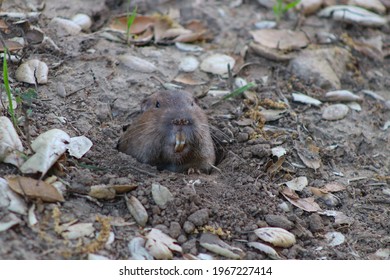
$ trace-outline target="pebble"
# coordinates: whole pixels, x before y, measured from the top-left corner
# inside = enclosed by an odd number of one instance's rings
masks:
[[[290,210],[289,205],[285,202],[281,202],[283,203],[278,204],[278,208],[285,212],[290,212]]]
[[[183,226],[184,233],[185,231],[188,234],[194,233],[192,232],[195,230],[195,226],[192,222],[186,221]]]
[[[70,19],[75,23],[80,26],[83,31],[88,31],[92,25],[92,21],[90,17],[88,15],[84,14],[77,14]]]
[[[278,227],[288,230],[290,230],[294,227],[294,223],[288,220],[285,216],[269,214],[265,216],[265,219],[269,226]]]
[[[195,255],[199,254],[198,253],[197,246],[196,247],[197,241],[197,239],[193,238],[195,239],[191,239],[185,242],[181,245],[182,248],[184,253],[189,253]]]
[[[270,145],[264,144],[256,144],[258,145],[253,145],[251,148],[251,152],[254,157],[262,158],[267,157],[269,157],[271,154],[271,149]]]
[[[169,234],[169,230],[167,226],[163,224],[159,224],[153,227],[156,229],[159,229],[160,230],[164,233],[168,235]]]
[[[169,189],[159,184],[153,183],[152,186],[152,196],[154,201],[160,208],[165,209],[166,206],[168,202],[173,200],[174,199],[173,196],[169,190]]]
[[[179,66],[179,70],[185,72],[191,72],[195,71],[198,67],[199,66],[199,62],[195,57],[191,56],[187,56],[180,62]]]
[[[320,232],[324,230],[324,225],[322,221],[322,219],[319,214],[315,213],[314,213],[310,215],[309,220],[309,227],[312,232],[317,233],[315,232]]]
[[[349,109],[347,105],[343,104],[333,104],[335,105],[331,105],[324,109],[322,116],[323,119],[332,121],[339,120],[343,119],[348,113]]]
[[[254,25],[256,29],[271,29],[276,27],[277,25],[278,24],[274,21],[259,21],[261,22],[256,22]]]
[[[241,143],[246,141],[250,138],[249,137],[248,133],[246,133],[240,132],[237,136],[236,138],[239,143]]]
[[[171,222],[169,230],[169,234],[171,237],[176,239],[180,234],[181,232],[181,227],[179,223],[177,222]]]
[[[229,56],[222,54],[213,54],[213,55],[206,57],[202,62],[200,66],[200,67],[202,71],[214,74],[221,75],[227,74],[228,70],[228,64],[230,65],[230,69],[234,69],[233,68],[235,64],[235,59]]]
[[[298,10],[303,12],[303,14],[307,15],[312,14],[318,11],[321,7],[323,3],[323,0],[301,0],[297,7]]]
[[[200,209],[195,212],[188,217],[188,221],[193,223],[196,226],[202,226],[206,224],[209,220],[209,214],[207,209]]]

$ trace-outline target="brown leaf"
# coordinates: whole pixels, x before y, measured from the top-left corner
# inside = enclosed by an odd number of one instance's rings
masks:
[[[166,18],[162,17],[160,17],[160,18],[156,20],[154,27],[154,39],[156,43],[162,41],[166,32],[166,31],[170,29],[172,25],[172,22]]]
[[[135,38],[130,39],[130,43],[131,42],[137,45],[143,45],[147,44],[152,41],[154,34],[152,27],[149,27],[147,30],[142,33],[136,36],[133,37]]]
[[[201,75],[194,73],[180,73],[173,81],[184,84],[189,85],[202,85],[207,83],[206,76],[205,77],[205,78],[199,76]]]
[[[155,23],[156,19],[154,17],[148,16],[143,16],[139,15],[134,19],[133,23],[130,28],[130,34],[140,34],[144,32],[150,27],[152,27]],[[109,28],[120,31],[125,32],[127,32],[127,26],[128,16],[126,15],[121,15],[123,16],[116,17],[113,19],[109,25]]]
[[[290,203],[299,208],[305,211],[309,212],[313,212],[322,211],[322,210],[318,204],[314,201],[316,199],[313,197],[304,198],[292,199],[289,194],[285,194],[285,190],[286,190],[285,188],[282,192],[282,194]]]
[[[273,174],[277,172],[281,167],[285,160],[285,156],[281,156],[275,163],[271,163],[271,164],[267,169],[267,173],[269,174]]]
[[[346,186],[342,185],[341,183],[335,182],[331,182],[327,183],[324,187],[324,189],[330,192],[335,192],[342,191],[346,189]]]
[[[5,177],[11,189],[17,193],[32,199],[40,199],[45,202],[63,202],[64,198],[62,194],[52,185],[40,180],[36,180],[28,177],[16,176],[11,175]]]
[[[285,30],[267,29],[263,29],[261,30],[255,30],[250,32],[253,37],[255,42],[264,46],[270,48],[287,51],[296,50],[306,47],[310,43],[304,32],[300,31]]]
[[[6,40],[5,39],[5,44],[7,49],[12,52],[13,51],[17,51],[23,49],[23,45],[22,45],[19,43],[14,41]],[[0,52],[4,52],[4,48],[3,44],[0,44]]]
[[[321,165],[321,159],[319,153],[319,148],[312,143],[311,144],[311,140],[309,140],[305,142],[307,143],[302,144],[300,143],[296,143],[296,147],[298,154],[298,155],[302,161],[306,166],[315,170],[317,170]]]

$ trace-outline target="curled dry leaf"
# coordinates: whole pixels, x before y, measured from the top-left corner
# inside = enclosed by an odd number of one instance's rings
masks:
[[[264,253],[270,257],[272,259],[276,260],[281,258],[278,254],[275,249],[274,249],[270,246],[257,242],[248,242],[247,244],[248,246],[256,249]]]
[[[309,43],[308,39],[304,32],[300,31],[285,30],[269,29],[263,29],[259,30],[249,31],[253,37],[255,42],[268,48],[281,50],[286,51],[297,50],[306,47]]]
[[[16,74],[16,79],[21,82],[25,82],[31,84],[46,84],[48,79],[48,67],[45,63],[40,61],[36,59],[32,59],[25,62],[20,65],[16,71],[15,76]]]
[[[362,8],[354,6],[340,5],[336,5],[334,6],[330,6],[324,9],[317,14],[321,17],[325,17],[332,18],[337,21],[341,21],[351,23],[355,23],[364,26],[379,27],[384,25],[387,23],[386,19],[372,12],[370,12]]]
[[[65,132],[61,130],[57,129],[52,129],[40,135],[32,142],[31,146],[35,154],[26,161],[19,169],[24,173],[35,173],[40,172],[43,176],[66,150],[70,141],[70,136]]]
[[[177,252],[182,253],[182,248],[176,244],[176,240],[163,233],[162,231],[152,228],[146,235],[146,242],[145,247],[150,253],[155,258],[160,260],[167,259],[172,259],[173,255],[172,250]]]
[[[116,191],[110,186],[108,186],[103,184],[101,185],[97,185],[91,186],[90,192],[87,194],[90,196],[99,199],[107,199],[107,200],[115,198],[116,194]]]
[[[350,225],[354,223],[354,219],[345,215],[343,212],[331,210],[325,210],[327,211],[318,212],[319,214],[334,217],[335,219],[335,224],[336,226],[345,225]]]
[[[92,223],[80,223],[69,226],[63,233],[62,231],[61,235],[66,239],[77,239],[81,237],[90,237],[94,235],[95,229]]]
[[[298,155],[302,161],[306,166],[315,170],[316,170],[320,167],[322,162],[319,154],[319,150],[320,150],[312,141],[308,139],[305,144],[297,142],[295,143],[296,150],[297,148]]]
[[[364,100],[359,96],[347,90],[338,90],[336,91],[331,91],[326,93],[325,95],[325,99],[328,101],[337,101],[341,102],[354,101],[360,101]]]
[[[141,237],[134,237],[128,244],[128,248],[130,252],[131,258],[133,260],[153,260],[153,256],[145,249],[145,239]]]
[[[89,151],[93,144],[91,140],[85,136],[80,136],[78,137],[72,137],[70,140],[70,142],[67,148],[70,155],[75,157],[79,159],[86,153]]]
[[[336,196],[324,189],[314,188],[316,187],[310,187],[310,191],[315,195],[323,200],[325,204],[331,207],[334,207],[340,204],[340,199]]]
[[[280,228],[264,227],[266,228],[261,228],[257,229],[254,231],[257,236],[264,241],[265,241],[274,245],[274,246],[286,248],[290,247],[296,243],[296,241],[295,236],[291,233],[284,229]]]
[[[303,176],[299,177],[298,177],[290,181],[284,183],[287,185],[288,189],[289,188],[296,191],[302,191],[308,184],[308,182],[307,177]]]
[[[138,224],[143,227],[145,226],[148,219],[148,215],[144,207],[140,201],[136,198],[134,196],[130,196],[130,198],[125,195],[124,197],[126,202],[127,207],[133,217]]]
[[[293,101],[302,103],[316,106],[320,106],[322,103],[322,102],[316,99],[306,95],[299,93],[292,93]]]
[[[10,189],[6,180],[2,178],[0,178],[0,209],[2,208],[6,208],[10,211],[23,215],[27,215],[27,206],[25,201],[17,194]]]
[[[254,53],[258,55],[274,61],[282,62],[284,61],[288,61],[292,59],[297,55],[293,53],[286,53],[277,49],[269,48],[260,44],[259,44],[252,42],[249,45],[249,47]]]
[[[112,187],[116,192],[118,194],[126,193],[130,191],[134,190],[139,186],[135,185],[113,185]]]
[[[12,213],[8,213],[8,214],[0,216],[0,232],[6,231],[7,230],[15,225],[16,225],[22,222],[16,215]]]
[[[38,222],[37,218],[34,211],[36,207],[34,203],[30,208],[28,212],[28,223],[30,227],[31,227],[37,224]]]
[[[287,188],[285,188],[282,192],[282,194],[290,203],[299,208],[305,211],[309,212],[313,212],[322,211],[322,210],[319,205],[315,202],[315,198],[313,197],[303,198],[299,198],[299,197],[296,193],[291,190]]]
[[[1,116],[0,119],[0,162],[9,163],[19,167],[24,163],[23,152],[23,147],[21,141],[18,136],[12,123],[7,117]]]
[[[209,233],[203,233],[201,236],[200,241],[200,245],[210,251],[230,259],[241,259],[245,254],[240,248],[234,247],[231,246],[223,241],[216,235]]]
[[[169,190],[169,189],[159,184],[153,183],[152,186],[152,195],[153,199],[157,205],[161,208],[165,208],[166,204],[174,199],[172,194]]]
[[[345,242],[345,237],[342,233],[338,232],[330,232],[325,234],[325,237],[329,245],[333,247],[340,245]]]
[[[327,183],[324,187],[324,189],[330,192],[336,192],[345,190],[347,187],[342,184],[338,182],[331,182]]]
[[[148,16],[137,15],[134,20],[129,30],[130,34],[134,34],[138,35],[142,33],[148,29],[155,24],[156,20],[154,17]],[[110,25],[109,23],[109,28],[113,30],[118,31],[125,33],[127,32],[127,29],[128,15],[122,15],[112,19]]]
[[[150,73],[158,71],[157,67],[152,63],[143,59],[130,55],[122,55],[118,56],[118,58],[125,66],[137,71],[145,73]]]
[[[176,42],[175,45],[179,50],[186,52],[199,52],[203,51],[203,48],[199,46],[191,44],[186,43]]]
[[[11,52],[18,51],[22,49],[23,49],[23,45],[20,43],[15,41],[9,40],[5,40],[4,42],[7,49],[7,50]],[[5,49],[2,43],[0,46],[0,52],[4,52]]]
[[[25,196],[31,199],[39,199],[45,202],[63,202],[64,198],[62,194],[54,187],[52,185],[40,180],[36,180],[31,178],[19,176],[10,175],[5,177],[10,188],[15,192],[23,196]]]

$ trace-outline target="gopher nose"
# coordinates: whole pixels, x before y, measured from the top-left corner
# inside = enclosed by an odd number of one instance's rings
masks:
[[[189,119],[183,118],[176,118],[178,119],[173,119],[172,122],[172,124],[177,125],[187,125],[191,124],[191,121]]]

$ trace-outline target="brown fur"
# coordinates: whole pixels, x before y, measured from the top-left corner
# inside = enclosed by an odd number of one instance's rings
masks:
[[[183,91],[160,91],[155,93],[141,103],[141,115],[127,129],[120,139],[118,145],[119,150],[134,157],[141,162],[157,166],[160,169],[166,169],[177,172],[183,172],[189,169],[200,170],[208,172],[215,162],[215,152],[213,142],[211,137],[207,118],[204,112],[198,105],[190,93]],[[181,132],[185,135],[186,141],[184,148],[181,152],[175,152],[175,136],[177,132]]]

